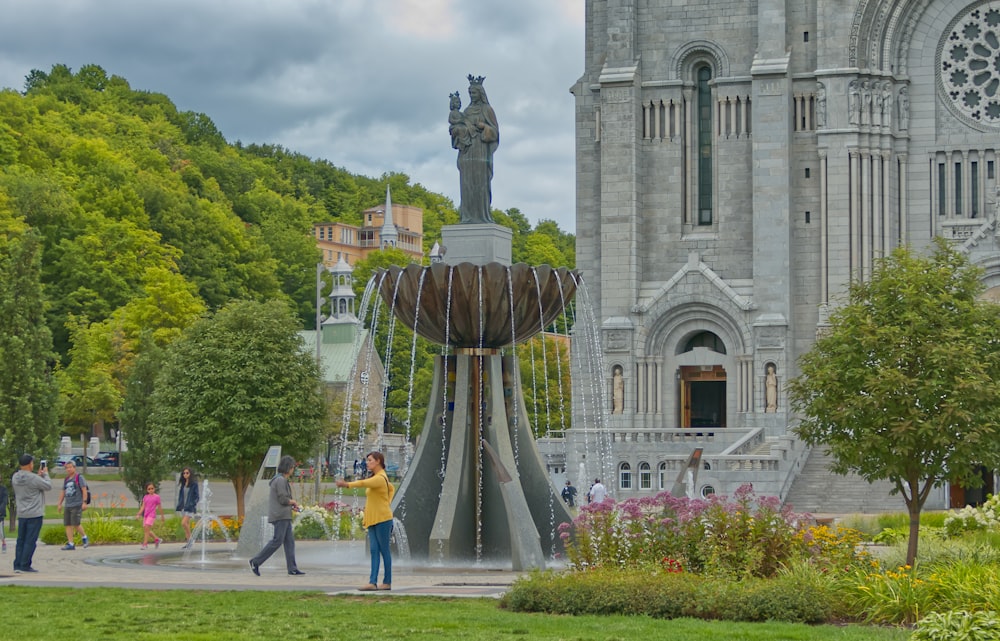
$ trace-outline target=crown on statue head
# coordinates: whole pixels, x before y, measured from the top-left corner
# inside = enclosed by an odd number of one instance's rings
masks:
[[[474,76],[469,73],[468,78],[470,85],[482,85],[483,81],[485,80],[485,76]]]
[[[459,98],[461,97],[460,92],[456,91],[457,92],[451,93],[450,92],[449,97],[452,98]]]

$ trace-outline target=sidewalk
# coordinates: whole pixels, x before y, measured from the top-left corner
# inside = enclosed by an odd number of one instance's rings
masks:
[[[93,545],[89,548],[65,552],[56,546],[39,544],[32,563],[39,573],[13,574],[14,539],[8,536],[8,552],[0,556],[0,585],[25,585],[55,587],[117,587],[139,589],[263,590],[268,591],[306,590],[334,594],[369,594],[356,589],[366,583],[369,564],[366,541],[340,542],[296,541],[296,558],[304,576],[289,576],[285,571],[283,554],[280,550],[262,566],[260,578],[252,574],[245,559],[230,558],[230,551],[235,544],[206,543],[204,563],[199,543],[185,559],[179,543],[162,544],[158,550],[141,551],[138,545]],[[464,568],[426,565],[393,559],[393,590],[378,595],[426,595],[460,597],[499,597],[520,574],[510,570],[475,566]]]
[[[32,563],[39,573],[14,574],[12,567],[16,535],[7,531],[8,552],[0,556],[0,585],[30,585],[56,587],[118,587],[140,589],[271,590],[278,591],[297,590],[368,595],[355,589],[367,582],[369,559],[366,541],[335,542],[319,541],[296,541],[296,557],[299,567],[307,575],[296,577],[286,574],[281,549],[262,568],[260,578],[252,574],[246,560],[230,557],[236,543],[206,543],[204,563],[200,543],[186,557],[179,543],[163,543],[158,550],[140,550],[138,544],[120,545],[95,544],[85,550],[80,546],[74,551],[62,551],[59,546],[39,544]],[[472,565],[468,567],[436,566],[393,558],[393,590],[378,595],[415,595],[499,597],[521,573],[502,568]],[[96,503],[106,504],[120,496],[126,496],[126,506],[138,508],[135,499],[121,480],[102,480],[99,473],[86,476]],[[231,515],[236,513],[236,493],[229,481],[210,481],[212,514]],[[165,512],[171,514],[176,501],[176,484],[165,480],[160,487]],[[53,491],[45,493],[48,505],[57,505],[61,479],[53,478]],[[314,487],[311,482],[303,482],[304,489],[294,482],[293,493],[307,491],[311,495]]]

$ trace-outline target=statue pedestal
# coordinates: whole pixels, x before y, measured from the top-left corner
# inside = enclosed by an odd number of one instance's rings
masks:
[[[512,232],[509,228],[496,224],[461,224],[442,227],[442,243],[446,250],[443,261],[447,264],[455,264],[467,262],[479,265],[495,262],[508,266],[512,264]]]

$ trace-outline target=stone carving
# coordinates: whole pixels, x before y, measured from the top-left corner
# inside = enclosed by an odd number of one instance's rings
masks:
[[[909,114],[909,105],[908,88],[904,86],[900,89],[898,98],[899,124],[899,130],[908,130]]]
[[[848,120],[849,124],[855,125],[859,124],[859,118],[861,109],[860,94],[858,87],[858,82],[855,80],[849,84],[848,97]]]
[[[883,103],[883,126],[887,127],[891,127],[893,98],[892,86],[890,82],[885,82],[882,87]]]
[[[621,366],[615,366],[613,374],[613,395],[612,414],[622,414],[624,405],[624,385],[623,374]]]
[[[451,135],[453,148],[458,150],[457,164],[460,176],[460,222],[464,224],[493,223],[491,212],[491,183],[493,175],[493,155],[499,143],[499,126],[494,110],[490,105],[483,87],[484,77],[468,75],[470,104],[463,113],[459,110],[461,103],[456,94],[451,95],[451,109],[449,115],[449,131]]]
[[[774,363],[768,363],[766,367],[767,371],[765,381],[765,401],[766,405],[765,410],[766,413],[775,413],[777,409],[777,384],[776,369]]]
[[[816,122],[817,128],[824,127],[826,126],[827,114],[827,100],[825,86],[821,83],[817,83],[816,98]]]
[[[868,81],[863,81],[861,84],[861,103],[860,124],[863,125],[871,125],[872,101],[872,93],[870,85]]]
[[[876,126],[883,126],[883,118],[884,101],[883,94],[880,83],[873,83],[872,86],[873,101],[872,124]]]

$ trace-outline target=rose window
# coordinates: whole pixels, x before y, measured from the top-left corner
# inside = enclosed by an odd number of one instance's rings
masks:
[[[939,78],[945,101],[953,111],[963,119],[979,125],[1000,125],[1000,0],[993,0],[978,5],[958,16],[946,31],[939,54]]]

